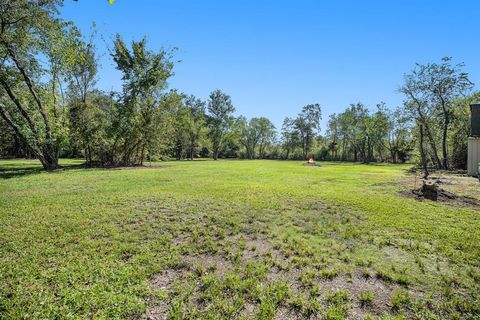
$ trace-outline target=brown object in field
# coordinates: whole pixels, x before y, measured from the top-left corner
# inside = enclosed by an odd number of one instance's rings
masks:
[[[413,193],[420,197],[434,201],[440,200],[438,199],[440,198],[456,199],[456,195],[452,193],[446,191],[441,188],[440,188],[439,184],[437,180],[424,180],[423,183],[422,187],[413,191]]]
[[[438,199],[438,195],[440,191],[439,184],[435,181],[424,181],[420,191],[424,198],[435,201]]]

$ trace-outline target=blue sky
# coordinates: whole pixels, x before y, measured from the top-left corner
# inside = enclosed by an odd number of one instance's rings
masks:
[[[119,0],[112,6],[105,0],[67,0],[61,10],[63,17],[76,23],[84,33],[89,33],[93,21],[98,27],[97,47],[102,55],[98,86],[105,90],[121,88],[120,74],[115,70],[107,50],[117,32],[128,41],[146,36],[152,49],[177,47],[175,75],[170,81],[170,87],[206,99],[211,91],[218,88],[231,95],[237,113],[248,117],[265,116],[271,119],[279,129],[285,116],[295,116],[304,104],[320,103],[323,110],[323,133],[329,113],[341,112],[351,103],[360,101],[373,109],[378,102],[385,101],[390,108],[401,104],[403,97],[396,91],[403,81],[403,74],[409,72],[417,62],[422,63],[438,61],[444,56],[452,56],[456,62],[463,62],[478,90],[480,83],[480,1],[446,0],[329,0],[256,0]]]

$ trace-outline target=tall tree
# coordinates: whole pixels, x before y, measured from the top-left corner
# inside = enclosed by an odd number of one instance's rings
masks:
[[[265,117],[253,118],[248,121],[245,117],[241,116],[237,120],[237,129],[240,143],[245,147],[249,159],[254,159],[256,155],[256,150],[258,146],[258,153],[260,159],[265,157],[265,148],[274,141],[276,134],[275,127],[271,121]]]
[[[40,160],[44,168],[50,170],[58,168],[59,151],[66,138],[66,125],[64,112],[60,113],[57,98],[58,93],[56,88],[62,74],[72,62],[71,54],[76,48],[72,45],[80,35],[74,26],[58,17],[58,7],[63,2],[58,0],[31,1],[27,0],[2,0],[0,6],[0,115],[15,133],[16,137],[31,150],[34,156]]]
[[[189,96],[183,95],[181,103],[179,103],[175,109],[175,140],[174,155],[179,160],[187,157],[193,160],[200,142],[205,136],[207,128],[206,129],[205,114],[205,102],[192,95]]]
[[[213,156],[214,160],[217,160],[223,144],[226,135],[229,131],[233,122],[232,114],[236,110],[232,104],[230,96],[224,93],[220,90],[215,90],[210,94],[208,104],[209,119],[208,124],[210,130],[209,134],[213,145]]]
[[[240,116],[237,120],[236,124],[236,128],[238,132],[239,140],[240,144],[245,148],[247,155],[248,159],[254,159],[257,146],[260,138],[260,134],[258,126],[258,118],[253,118],[248,121],[244,116]]]
[[[135,164],[142,164],[146,155],[157,148],[159,139],[162,135],[159,126],[163,118],[171,116],[170,106],[161,103],[164,98],[163,90],[167,87],[167,80],[172,74],[173,64],[171,60],[171,53],[163,50],[157,53],[148,50],[146,40],[132,41],[130,50],[118,34],[114,44],[116,49],[112,55],[117,67],[123,74],[123,90],[117,103],[117,120],[115,124],[115,140],[113,145],[115,158],[111,159],[112,164],[130,165]],[[174,92],[169,95],[170,101],[176,101],[182,97]]]
[[[200,143],[205,136],[206,132],[206,117],[205,113],[206,109],[206,102],[199,99],[192,95],[185,97],[185,104],[187,108],[188,112],[187,122],[188,142],[189,156],[192,161],[198,149]]]
[[[427,151],[425,143],[426,137],[428,141],[431,149],[431,155],[433,162],[438,168],[442,168],[442,161],[441,161],[438,153],[438,149],[433,129],[433,109],[429,99],[430,95],[424,80],[423,81],[424,75],[423,69],[414,69],[411,73],[404,76],[404,85],[399,89],[407,98],[404,104],[404,108],[405,112],[415,119],[419,130],[417,130],[418,134],[419,148],[424,176],[428,178],[428,162]]]
[[[393,163],[397,163],[398,161],[405,162],[407,155],[411,150],[413,141],[411,132],[412,132],[411,121],[407,115],[405,115],[401,108],[397,108],[392,111],[388,110],[384,110],[387,118],[387,137],[384,144],[390,155],[390,158]]]
[[[77,151],[82,152],[85,157],[87,164],[92,165],[96,163],[106,163],[109,154],[110,146],[110,135],[114,133],[111,131],[115,110],[115,102],[112,95],[98,90],[93,90],[89,92],[88,97],[84,103],[81,99],[73,98],[70,101],[70,147],[71,151],[75,156]]]
[[[430,142],[434,154],[435,160],[439,168],[449,169],[448,135],[456,100],[465,96],[468,91],[474,86],[469,79],[467,73],[463,72],[464,63],[453,65],[451,57],[444,57],[441,63],[431,63],[424,65],[418,64],[415,68],[409,75],[405,76],[405,83],[401,90],[416,107],[416,112],[419,119]],[[441,146],[442,156],[441,161],[438,154],[433,131],[438,122],[441,122]],[[428,120],[433,121],[431,125]],[[441,119],[437,121],[437,116]]]
[[[329,138],[330,142],[328,143],[328,147],[327,147],[330,154],[330,160],[336,161],[335,160],[337,159],[338,143],[339,138],[340,134],[339,129],[339,119],[336,113],[329,115],[329,118],[327,130],[327,137]]]
[[[303,107],[301,112],[298,116],[294,121],[294,127],[297,135],[297,139],[300,144],[302,151],[303,158],[306,159],[308,156],[313,144],[314,139],[320,128],[321,112],[321,108],[319,104],[310,104]]]
[[[174,126],[174,141],[174,157],[178,160],[183,159],[186,154],[188,148],[189,140],[189,130],[190,114],[188,109],[184,103],[183,104],[183,99],[178,99],[177,103],[174,106],[175,119]]]
[[[453,66],[451,62],[451,57],[445,57],[440,64],[433,63],[425,66],[420,66],[421,72],[425,74],[425,80],[428,81],[428,88],[432,97],[432,103],[438,107],[443,118],[442,139],[442,164],[444,169],[448,169],[449,165],[449,159],[447,146],[448,132],[449,131],[453,113],[456,105],[454,101],[465,96],[467,91],[473,87],[473,83],[469,79],[467,73],[463,72],[464,64],[462,63]]]
[[[70,132],[70,147],[72,154],[83,153],[87,162],[92,163],[95,150],[95,145],[98,140],[96,131],[100,130],[99,126],[103,119],[97,118],[102,114],[101,109],[105,107],[103,104],[95,105],[104,93],[97,91],[94,95],[93,99],[89,99],[89,93],[94,91],[94,86],[96,82],[97,66],[96,48],[93,43],[94,36],[93,34],[88,43],[78,40],[76,46],[77,50],[73,54],[74,60],[77,62],[71,65],[65,77],[68,85],[69,108]]]
[[[261,117],[256,120],[256,126],[258,127],[259,137],[258,144],[259,142],[259,158],[261,159],[265,158],[266,149],[269,145],[273,144],[276,138],[276,133],[274,124],[266,117]]]
[[[282,148],[284,149],[285,153],[285,159],[289,159],[291,153],[294,151],[298,144],[297,137],[295,130],[295,120],[291,118],[287,117],[286,117],[283,122],[281,132],[281,136]]]

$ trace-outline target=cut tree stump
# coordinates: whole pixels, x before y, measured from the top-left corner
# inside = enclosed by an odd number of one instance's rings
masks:
[[[439,196],[440,190],[438,183],[435,181],[424,181],[422,186],[420,190],[423,197],[430,200],[437,201]]]
[[[450,192],[443,190],[439,185],[439,181],[435,180],[423,180],[422,187],[418,189],[413,191],[414,194],[418,196],[429,200],[436,201],[440,199],[456,199],[457,197],[456,195]]]

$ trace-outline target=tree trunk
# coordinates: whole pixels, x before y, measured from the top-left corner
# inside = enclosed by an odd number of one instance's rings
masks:
[[[392,163],[396,164],[397,162],[397,158],[396,151],[394,150],[392,150],[390,151],[392,159]]]
[[[145,153],[145,145],[142,145],[142,148],[140,161],[140,165],[143,166]]]
[[[424,129],[423,124],[420,124],[420,142],[419,140],[420,148],[421,159],[423,170],[424,175],[423,178],[426,179],[427,179],[429,174],[428,169],[427,161],[426,160],[426,156],[424,148]]]
[[[440,169],[442,168],[442,163],[438,155],[438,149],[433,136],[429,127],[426,123],[427,122],[423,122],[424,126],[424,131],[429,139],[430,145],[432,149],[433,153],[434,161],[435,162],[437,167]]]
[[[54,170],[59,168],[58,160],[58,156],[56,148],[50,143],[46,143],[42,148],[34,141],[29,141],[26,137],[22,132],[19,126],[15,123],[10,115],[4,106],[0,104],[0,115],[14,131],[16,135],[20,140],[24,142],[26,146],[30,149],[35,157],[40,160],[45,170]]]
[[[55,151],[53,153],[51,149],[50,151],[46,151],[42,154],[37,155],[37,157],[40,161],[41,162],[44,169],[48,171],[56,170],[56,169],[60,168],[58,161],[58,157]]]
[[[419,118],[420,121],[422,125],[422,129],[424,129],[424,132],[427,136],[429,140],[434,156],[434,161],[436,164],[438,168],[442,168],[442,164],[438,156],[438,153],[434,138],[428,125],[424,114],[422,111],[422,107],[420,102],[411,95],[412,99],[416,102],[417,106],[417,111]]]
[[[442,158],[443,169],[448,170],[448,155],[447,144],[448,128],[450,120],[449,117],[448,113],[445,113],[442,142],[442,154],[443,160]]]

